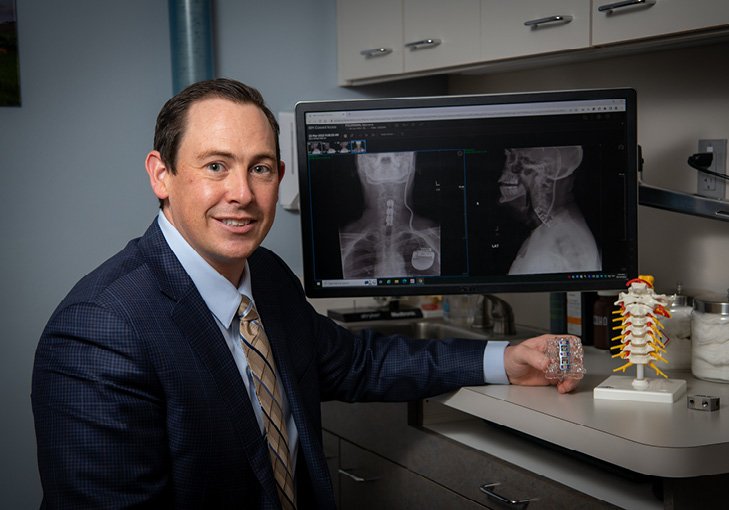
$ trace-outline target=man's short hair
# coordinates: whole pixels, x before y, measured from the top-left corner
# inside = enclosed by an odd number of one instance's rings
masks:
[[[258,107],[265,115],[274,133],[276,148],[276,160],[280,162],[279,126],[275,116],[266,105],[262,96],[258,90],[235,80],[224,78],[219,78],[195,83],[187,87],[166,102],[158,115],[155,129],[154,142],[154,149],[159,152],[163,161],[171,173],[175,174],[177,157],[180,141],[185,132],[187,112],[193,103],[206,99],[213,98],[226,99],[237,103],[252,104]]]

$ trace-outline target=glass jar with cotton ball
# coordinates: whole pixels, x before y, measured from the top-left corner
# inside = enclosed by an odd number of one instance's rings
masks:
[[[729,293],[723,296],[709,295],[695,298],[693,308],[691,325],[692,341],[692,354],[691,369],[694,376],[706,380],[725,383],[729,382]]]
[[[693,297],[684,295],[683,286],[679,281],[676,286],[675,293],[668,296],[670,317],[664,318],[662,322],[664,328],[663,333],[666,350],[663,357],[668,361],[670,369],[679,370],[686,370],[691,368],[692,353],[691,336],[692,330],[691,326],[693,306]]]

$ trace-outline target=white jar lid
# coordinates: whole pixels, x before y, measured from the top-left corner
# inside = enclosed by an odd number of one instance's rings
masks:
[[[700,312],[725,315],[729,315],[729,296],[711,295],[706,296],[696,297],[694,300],[694,310]]]

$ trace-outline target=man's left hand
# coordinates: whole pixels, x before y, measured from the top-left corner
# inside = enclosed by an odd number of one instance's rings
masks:
[[[555,385],[560,393],[568,393],[577,387],[580,379],[566,378],[561,381],[550,381],[544,376],[550,360],[546,354],[548,343],[555,335],[541,335],[541,336],[525,340],[517,344],[507,347],[504,353],[504,368],[511,384],[533,386]]]

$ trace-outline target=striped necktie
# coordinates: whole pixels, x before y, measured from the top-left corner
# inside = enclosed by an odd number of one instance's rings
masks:
[[[290,458],[286,420],[283,411],[283,403],[280,386],[277,380],[275,364],[268,339],[262,327],[257,311],[249,298],[243,296],[238,311],[240,322],[240,340],[250,368],[256,393],[263,412],[264,427],[269,448],[269,453],[281,505],[286,510],[296,508],[294,486]]]

